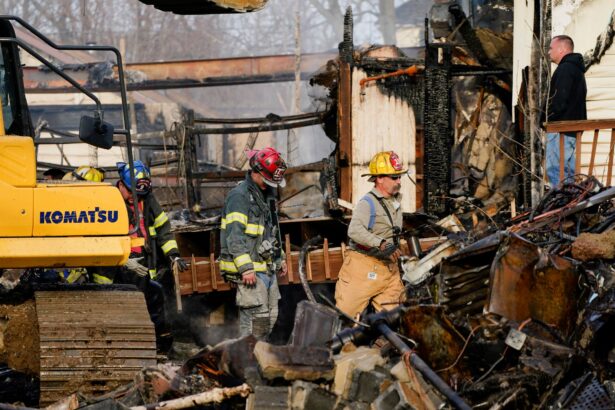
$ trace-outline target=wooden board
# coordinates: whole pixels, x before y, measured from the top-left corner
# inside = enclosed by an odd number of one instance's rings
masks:
[[[204,257],[195,256],[192,260],[194,261],[190,269],[179,273],[180,293],[184,295],[207,293],[218,291],[226,291],[231,289],[229,284],[221,277],[218,262],[214,262],[213,271],[212,275],[212,259],[210,256]],[[315,283],[332,282],[336,280],[342,264],[342,249],[339,247],[328,247],[328,256],[325,258],[324,250],[320,249],[309,252],[308,256],[311,269],[311,282]],[[296,284],[300,284],[299,269],[299,252],[295,251],[287,255],[287,263],[291,264],[290,270],[294,273],[283,278],[278,277],[279,285]],[[328,260],[328,266],[325,265],[325,259]]]

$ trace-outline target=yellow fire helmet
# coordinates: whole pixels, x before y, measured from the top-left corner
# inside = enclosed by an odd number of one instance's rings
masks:
[[[363,176],[371,176],[370,180],[377,176],[388,175],[397,175],[406,173],[408,171],[403,169],[403,165],[401,160],[397,154],[393,151],[384,151],[376,154],[371,160],[369,164],[369,173],[360,175]]]
[[[63,179],[66,180],[88,181],[93,182],[102,182],[104,179],[104,172],[101,170],[94,167],[88,166],[81,166],[75,170],[71,172],[67,173]]]

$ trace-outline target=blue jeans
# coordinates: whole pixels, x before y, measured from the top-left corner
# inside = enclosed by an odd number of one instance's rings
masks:
[[[560,133],[547,133],[546,156],[546,172],[550,185],[554,186],[560,183],[559,175],[560,165],[560,148],[559,144],[560,138]],[[564,177],[566,178],[575,174],[575,159],[576,137],[576,133],[565,134],[564,147]]]

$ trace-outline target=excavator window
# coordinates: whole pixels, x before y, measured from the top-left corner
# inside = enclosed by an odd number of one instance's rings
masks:
[[[9,135],[29,136],[33,136],[34,132],[32,127],[23,85],[21,67],[19,55],[19,47],[11,41],[2,41],[0,44],[0,104],[2,104],[2,110],[5,127],[5,133]],[[0,18],[0,38],[15,38],[15,32],[9,21]]]
[[[5,64],[7,50],[9,51],[3,44],[1,48],[0,59],[0,102],[2,106],[2,111],[5,128],[4,132],[8,133],[8,130],[12,127],[15,117],[13,100],[14,98],[14,88],[11,83],[10,65]]]

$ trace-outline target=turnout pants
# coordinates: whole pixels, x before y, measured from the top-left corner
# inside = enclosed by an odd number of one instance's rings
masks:
[[[387,263],[355,251],[347,251],[337,280],[335,295],[337,307],[350,316],[355,318],[371,303],[376,311],[393,309],[405,299],[405,289],[401,281],[399,270],[396,263]]]
[[[270,275],[258,272],[256,273],[256,286],[252,287],[248,287],[242,283],[237,283],[236,299],[236,303],[239,308],[239,324],[241,337],[252,334],[259,339],[265,339],[271,332],[278,316],[278,303],[280,297],[276,274]]]

